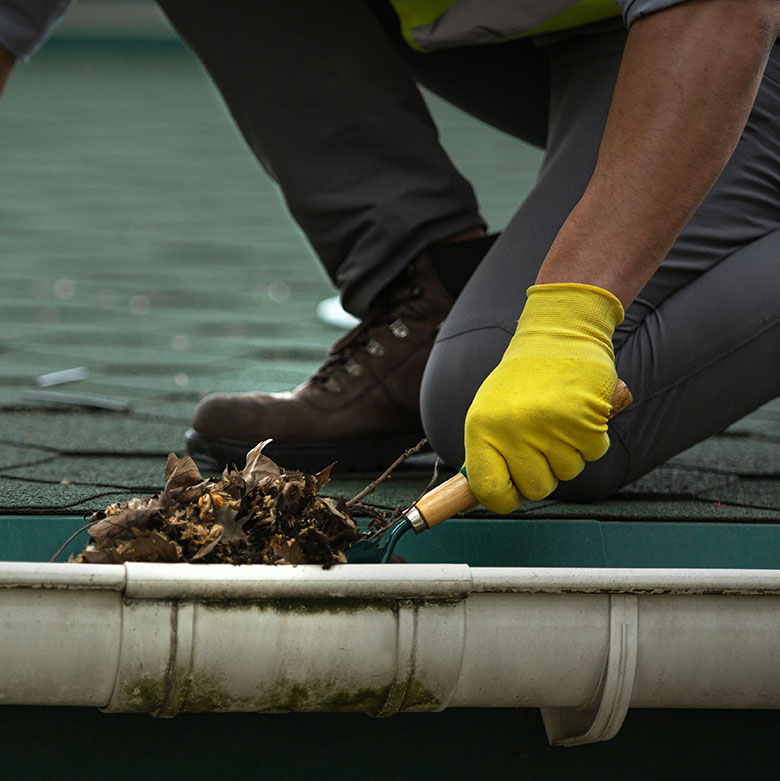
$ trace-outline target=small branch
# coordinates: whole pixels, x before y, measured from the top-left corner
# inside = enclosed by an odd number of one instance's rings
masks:
[[[412,506],[416,505],[434,486],[438,479],[438,472],[439,458],[437,457],[434,464],[432,476],[428,484],[427,485],[414,501]]]
[[[349,499],[346,503],[347,507],[351,507],[363,498],[374,491],[381,483],[388,479],[394,470],[409,457],[421,451],[428,441],[427,438],[423,438],[418,444],[402,453],[393,463],[390,467],[353,498]]]
[[[353,516],[366,516],[372,519],[384,522],[392,509],[391,507],[358,502],[350,507],[351,513]]]
[[[396,507],[391,514],[382,527],[377,527],[374,533],[366,538],[371,540],[376,539],[381,539],[387,530],[398,520],[408,513],[410,509],[416,505],[433,487],[436,483],[438,479],[438,470],[439,458],[437,457],[434,464],[433,473],[431,478],[427,485],[410,506],[402,510],[401,507]]]
[[[79,529],[75,532],[67,539],[50,559],[49,562],[50,563],[54,562],[57,558],[64,550],[70,542],[74,540],[78,535],[89,528],[94,525],[98,521],[91,521]]]

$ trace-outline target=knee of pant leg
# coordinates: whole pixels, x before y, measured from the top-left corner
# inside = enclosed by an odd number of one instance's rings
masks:
[[[424,430],[434,450],[447,465],[453,468],[460,468],[464,460],[464,448],[463,437],[465,417],[474,395],[483,381],[498,363],[511,337],[503,328],[491,327],[463,333],[435,343],[427,364],[421,387],[421,412]]]

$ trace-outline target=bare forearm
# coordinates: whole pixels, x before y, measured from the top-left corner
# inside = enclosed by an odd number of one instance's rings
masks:
[[[13,68],[15,59],[0,45],[0,94],[1,96]]]
[[[594,174],[584,194],[561,229],[538,275],[537,283],[581,282],[609,289],[627,306],[653,273],[730,158],[748,118],[773,43],[780,32],[780,2],[754,2],[750,0],[693,0],[639,20],[631,27]]]

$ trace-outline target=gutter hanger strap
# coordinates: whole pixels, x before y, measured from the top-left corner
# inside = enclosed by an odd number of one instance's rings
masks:
[[[631,595],[612,595],[610,599],[610,638],[600,702],[587,729],[582,731],[583,712],[568,709],[540,708],[549,743],[556,746],[574,746],[609,740],[617,734],[626,716],[631,698],[636,667],[638,639],[638,597]]]

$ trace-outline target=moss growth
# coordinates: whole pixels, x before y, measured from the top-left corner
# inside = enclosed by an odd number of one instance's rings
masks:
[[[327,712],[373,712],[379,710],[387,698],[390,689],[390,685],[353,690],[345,689],[333,692],[333,682],[309,681],[303,683],[282,679],[270,689],[262,690],[255,702],[255,709],[259,712],[302,712],[306,711]]]
[[[157,713],[165,699],[167,688],[165,678],[155,678],[151,676],[144,676],[131,683],[127,684],[123,687],[121,700],[126,709],[129,705],[133,711],[145,712],[153,714]]]
[[[306,615],[330,614],[334,615],[359,613],[365,611],[396,611],[397,605],[396,601],[391,599],[381,600],[375,600],[352,598],[340,598],[324,597],[320,599],[307,598],[303,599],[263,599],[259,596],[257,600],[250,602],[245,599],[221,598],[211,595],[206,599],[198,602],[198,609],[202,610],[221,611],[228,609],[264,609],[279,613]]]
[[[147,713],[157,716],[162,710],[169,692],[169,687],[166,677],[143,676],[130,683],[125,684],[122,690],[121,701],[125,710]]]
[[[193,680],[188,678],[186,673],[178,673],[176,677],[175,685],[171,686],[166,677],[142,676],[123,687],[121,700],[125,708],[131,711],[149,713],[155,716],[174,715],[178,712],[205,712],[230,710],[233,700],[223,692],[218,680],[204,676],[199,676]]]
[[[260,712],[364,712],[378,715],[386,706],[390,715],[395,710],[434,711],[442,708],[441,693],[430,688],[420,676],[412,676],[405,688],[401,681],[397,687],[390,679],[378,686],[361,688],[338,682],[336,675],[307,679],[308,670],[299,671],[294,679],[282,677],[253,691],[227,694],[225,682],[221,678],[201,672],[193,675],[190,670],[169,669],[158,676],[142,675],[123,687],[121,701],[126,709],[161,716],[172,716],[179,712],[210,712],[248,709]],[[398,613],[398,604],[395,600],[335,599],[261,600],[249,603],[244,600],[225,599],[199,603],[199,609],[207,611],[269,611],[276,614],[301,616],[350,614],[359,615],[371,611]]]
[[[443,709],[443,704],[440,695],[433,690],[426,687],[421,679],[413,677],[409,680],[404,699],[400,710],[430,711],[437,711]]]
[[[206,676],[202,675],[188,681],[182,704],[182,710],[189,712],[201,712],[224,711],[233,710],[234,700],[225,693],[217,680]]]
[[[253,710],[260,712],[356,712],[377,713],[382,709],[390,693],[390,684],[372,688],[334,690],[333,681],[320,681],[294,682],[284,677],[271,688],[261,690],[253,703]],[[234,699],[225,693],[219,681],[208,676],[197,676],[193,679],[176,681],[179,685],[172,692],[164,678],[143,676],[124,686],[122,701],[132,711],[149,713],[153,715],[173,715],[177,712],[215,712],[232,710],[237,704]],[[424,685],[419,679],[411,678],[400,710],[432,711],[441,709],[441,700],[438,694]],[[171,702],[172,697],[181,698],[181,702]]]

